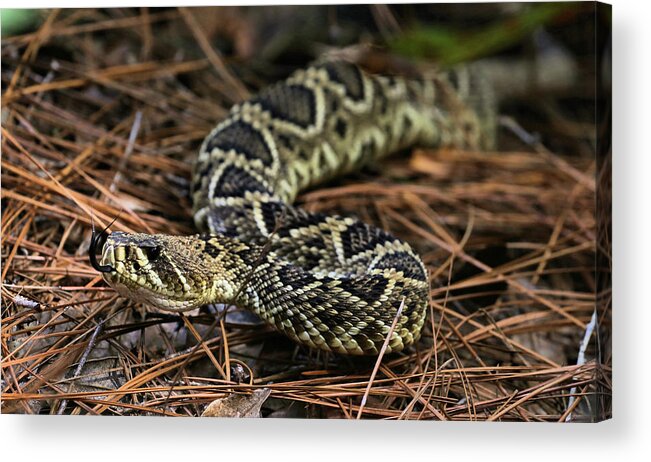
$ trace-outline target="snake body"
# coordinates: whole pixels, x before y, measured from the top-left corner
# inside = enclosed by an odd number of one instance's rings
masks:
[[[252,99],[232,107],[229,116],[210,133],[202,144],[191,187],[196,225],[204,234],[183,236],[111,233],[103,244],[100,268],[107,282],[125,296],[164,310],[185,311],[210,303],[227,303],[251,310],[293,340],[308,347],[347,354],[378,354],[389,333],[387,352],[398,351],[418,340],[428,307],[428,273],[422,261],[409,245],[384,231],[354,218],[308,212],[291,205],[300,190],[367,165],[383,156],[413,145],[479,148],[491,145],[494,134],[495,104],[488,88],[476,91],[483,85],[475,73],[463,68],[413,80],[367,74],[354,65],[342,62],[325,62],[296,72],[283,82],[270,86]]]

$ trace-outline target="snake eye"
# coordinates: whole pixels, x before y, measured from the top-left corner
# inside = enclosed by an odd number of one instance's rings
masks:
[[[161,253],[160,247],[156,246],[153,246],[149,247],[143,247],[143,251],[144,250],[148,260],[151,262],[157,260]]]

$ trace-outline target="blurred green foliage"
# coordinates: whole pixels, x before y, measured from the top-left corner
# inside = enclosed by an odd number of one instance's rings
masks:
[[[39,9],[0,9],[1,36],[6,37],[23,32],[35,25],[39,18]]]
[[[390,48],[397,53],[414,58],[426,58],[433,59],[443,65],[449,65],[460,62],[466,61],[498,51],[522,41],[524,37],[536,29],[580,8],[580,4],[576,2],[556,2],[552,3],[527,4],[518,15],[501,20],[484,27],[471,30],[440,26],[420,26],[409,30],[389,43]]]

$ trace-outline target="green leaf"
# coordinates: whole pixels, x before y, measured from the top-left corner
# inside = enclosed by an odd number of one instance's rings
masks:
[[[539,27],[555,20],[567,13],[578,11],[580,5],[574,2],[560,3],[548,3],[532,4],[519,15],[501,20],[483,28],[470,31],[438,26],[420,26],[412,29],[389,43],[389,47],[395,52],[409,57],[434,59],[443,65],[448,65],[473,59],[493,53],[519,42],[527,35]]]
[[[39,9],[4,9],[0,9],[0,18],[2,37],[6,37],[27,31],[32,26],[36,23],[39,17]]]

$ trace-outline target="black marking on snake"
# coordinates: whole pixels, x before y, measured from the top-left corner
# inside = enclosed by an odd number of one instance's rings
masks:
[[[285,265],[280,269],[279,274],[281,277],[285,276],[288,281],[296,282],[298,287],[303,287],[316,281],[316,277],[314,275],[295,266],[289,265]]]
[[[352,283],[348,280],[342,280],[340,287],[348,292],[352,295],[362,299],[360,300],[376,299],[383,294],[388,284],[388,280],[382,276],[378,275],[366,275],[361,277],[354,283]]]
[[[376,103],[377,110],[379,114],[385,115],[388,109],[388,99],[384,93],[379,82],[375,78],[371,81],[373,82],[374,92]]]
[[[411,133],[413,127],[413,123],[411,119],[407,114],[403,114],[402,127],[401,140],[404,142]]]
[[[379,259],[374,266],[375,269],[383,269],[400,268],[404,275],[406,277],[421,281],[427,281],[426,276],[423,271],[423,268],[419,261],[411,254],[403,251],[398,251],[396,252],[388,253]]]
[[[322,237],[318,236],[319,237],[313,237],[306,239],[303,241],[303,245],[307,248],[312,248],[324,250],[327,248],[324,241]]]
[[[395,90],[397,90],[398,86],[398,79],[394,76],[387,76],[387,83],[389,88]]]
[[[296,140],[295,137],[291,137],[287,135],[283,134],[276,134],[276,139],[281,146],[290,151],[294,149]]]
[[[344,253],[344,258],[348,259],[357,254],[366,250],[375,248],[378,244],[382,245],[395,239],[384,232],[378,229],[359,221],[355,221],[353,224],[349,225],[345,231],[341,232],[341,237]]]
[[[359,163],[364,163],[373,157],[376,151],[375,144],[373,140],[368,140],[363,142],[360,148],[361,152],[359,158]]]
[[[284,203],[278,202],[268,202],[261,205],[262,217],[266,228],[269,232],[273,231],[276,227],[280,219],[286,211],[287,207]],[[283,228],[282,227],[278,232],[279,235],[283,235],[281,233]]]
[[[297,154],[298,158],[305,161],[309,160],[310,154],[308,150],[304,148],[302,148],[298,150]]]
[[[208,254],[210,257],[214,258],[218,256],[220,254],[221,250],[216,246],[209,241],[213,237],[208,235],[209,236],[202,236],[203,239],[205,243],[204,248],[204,252]]]
[[[207,152],[217,148],[227,151],[232,149],[241,154],[250,160],[254,160],[259,159],[265,165],[270,166],[273,161],[272,154],[268,145],[262,134],[255,128],[251,125],[241,120],[233,120],[230,124],[222,128],[210,138],[206,145]]]
[[[287,214],[282,227],[278,231],[278,235],[281,237],[289,237],[291,229],[297,229],[312,226],[318,226],[325,222],[327,215],[320,213],[309,213],[303,210],[281,204],[277,206],[286,209]],[[323,237],[329,233],[329,229],[327,229],[322,233]]]
[[[316,104],[314,92],[302,85],[275,85],[265,91],[251,101],[252,104],[259,104],[264,110],[269,111],[274,118],[288,121],[304,129],[306,129],[315,124],[316,120]]]
[[[329,91],[324,92],[326,104],[326,106],[328,109],[329,113],[334,114],[338,112],[340,108],[341,104],[341,97],[338,95]]]
[[[192,183],[191,186],[191,194],[195,194],[201,187],[203,182],[198,176]]]
[[[354,65],[342,62],[335,62],[331,63],[327,63],[324,67],[329,75],[330,79],[341,84],[345,87],[347,95],[352,99],[358,101],[364,100],[365,96],[363,76],[358,68]]]
[[[340,137],[340,138],[344,139],[346,137],[347,129],[348,124],[347,124],[345,120],[340,117],[336,120],[335,126],[335,130]]]
[[[268,189],[263,186],[260,182],[244,169],[232,165],[228,165],[223,171],[213,191],[212,197],[244,197],[246,192],[254,192],[269,193]]]

